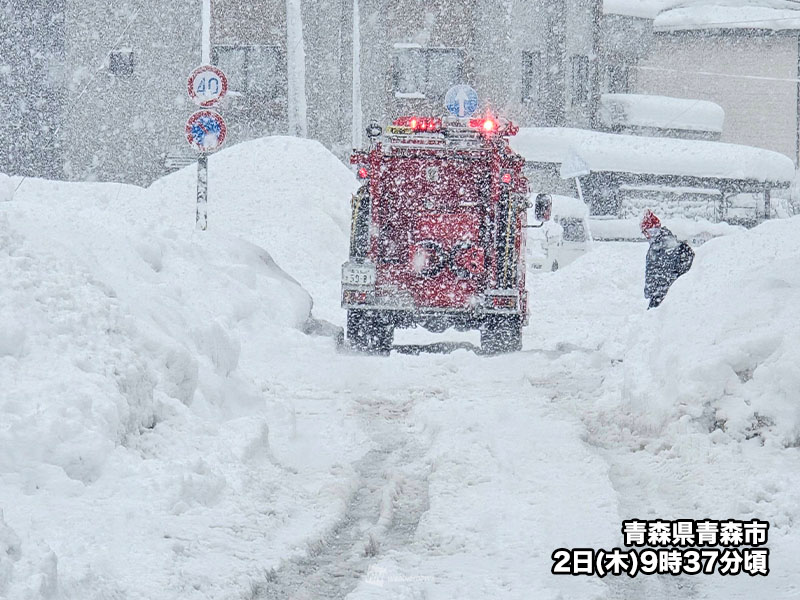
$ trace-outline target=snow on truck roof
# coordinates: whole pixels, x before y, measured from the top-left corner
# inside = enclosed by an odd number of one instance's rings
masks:
[[[653,95],[631,94],[602,94],[600,101],[600,117],[605,125],[611,126],[620,125],[721,133],[725,116],[724,110],[718,104],[708,101],[687,99]]]
[[[571,164],[582,163],[591,172],[610,172],[655,175],[744,180],[787,185],[795,178],[794,161],[778,152],[753,147],[718,142],[612,134],[572,128],[521,128],[515,139],[511,139],[511,146],[529,162],[550,163],[563,165],[565,161]]]

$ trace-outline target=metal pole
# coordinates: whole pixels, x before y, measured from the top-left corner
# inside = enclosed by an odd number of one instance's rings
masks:
[[[208,189],[208,155],[203,152],[198,159],[197,201],[196,222],[196,228],[205,231],[207,228],[207,211]]]
[[[585,201],[582,188],[579,177],[575,177],[575,180],[578,194],[581,201],[581,202],[585,204]]]
[[[202,0],[201,17],[202,25],[201,48],[201,60],[204,65],[211,63],[211,0]]]

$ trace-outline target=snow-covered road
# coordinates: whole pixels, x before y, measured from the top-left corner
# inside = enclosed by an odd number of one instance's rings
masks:
[[[165,179],[147,190],[113,185],[26,181],[15,198],[0,208],[0,472],[0,598],[238,599],[242,598],[481,599],[797,598],[800,584],[793,551],[800,543],[800,437],[798,351],[800,289],[796,218],[713,241],[699,249],[696,264],[658,311],[646,311],[641,294],[645,244],[603,243],[568,268],[530,278],[531,317],[522,352],[502,357],[479,357],[452,331],[426,340],[458,340],[452,353],[393,353],[386,359],[337,351],[333,338],[302,333],[314,298],[314,315],[340,323],[338,266],[346,249],[347,197],[354,183],[349,171],[314,142],[269,137],[213,157],[209,232],[194,233],[190,169]],[[769,520],[770,576],[571,577],[551,575],[555,548],[622,547],[621,521],[629,518]],[[416,333],[397,336],[420,343]]]

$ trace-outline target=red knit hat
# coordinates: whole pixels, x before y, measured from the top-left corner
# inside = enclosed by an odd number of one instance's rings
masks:
[[[661,223],[658,217],[648,209],[644,214],[641,223],[641,229],[642,233],[644,233],[651,229],[661,227]]]

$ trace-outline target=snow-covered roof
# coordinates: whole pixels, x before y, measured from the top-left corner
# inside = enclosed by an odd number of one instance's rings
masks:
[[[608,126],[618,125],[722,133],[725,111],[718,105],[710,101],[676,98],[661,96],[630,94],[602,94],[599,115],[603,123]]]
[[[612,14],[652,19],[656,17],[661,11],[672,7],[679,2],[676,0],[604,0],[603,7],[604,14]]]
[[[603,171],[657,175],[674,175],[688,177],[735,179],[748,179],[760,182],[789,183],[795,178],[794,161],[779,153],[754,147],[717,142],[611,134],[573,128],[521,128],[517,136],[511,140],[511,147],[525,157],[527,161],[561,164],[563,169],[565,161],[569,166],[584,165],[587,170],[595,172]]]
[[[748,29],[789,30],[800,29],[800,12],[796,3],[779,0],[763,0],[756,2],[747,2],[735,0],[707,0],[683,4],[661,13],[653,20],[654,31],[671,31],[705,29]]]
[[[750,29],[789,30],[800,29],[800,12],[798,4],[791,0],[604,0],[604,13],[652,19],[655,31],[674,31],[700,29]]]

